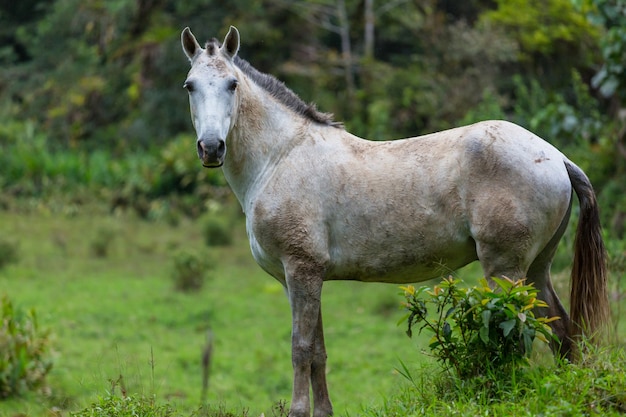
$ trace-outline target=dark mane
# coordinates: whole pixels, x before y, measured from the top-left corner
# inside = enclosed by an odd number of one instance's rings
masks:
[[[236,65],[241,71],[258,85],[283,104],[298,114],[312,121],[320,124],[339,128],[343,128],[343,123],[339,122],[333,120],[333,115],[329,113],[325,113],[318,111],[314,103],[307,104],[282,82],[271,75],[260,72],[245,60],[235,55],[234,61]],[[220,44],[215,38],[205,44],[208,55],[213,55],[220,46]]]

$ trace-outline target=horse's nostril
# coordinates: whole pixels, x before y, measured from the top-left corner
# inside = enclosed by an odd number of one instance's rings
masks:
[[[196,144],[197,146],[197,153],[199,158],[206,163],[220,162],[220,163],[226,152],[226,146],[224,140],[216,139],[199,139]]]
[[[203,146],[201,141],[199,139],[197,142],[197,153],[199,158],[201,159],[203,158],[204,150],[204,146]]]

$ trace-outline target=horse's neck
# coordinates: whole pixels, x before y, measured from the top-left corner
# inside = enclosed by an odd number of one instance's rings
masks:
[[[224,169],[225,176],[245,212],[254,198],[256,193],[266,182],[272,174],[282,159],[297,143],[302,137],[304,121],[278,103],[258,87],[253,85],[247,85],[239,103],[237,119],[227,142],[227,154]]]

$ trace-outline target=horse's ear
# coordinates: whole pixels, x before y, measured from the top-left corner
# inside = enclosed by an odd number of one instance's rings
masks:
[[[224,40],[222,48],[223,52],[231,59],[235,57],[239,49],[240,43],[240,36],[238,31],[236,27],[231,26]]]
[[[189,28],[190,27],[186,27],[181,34],[181,42],[183,50],[190,61],[192,61],[196,54],[202,49],[195,37]]]

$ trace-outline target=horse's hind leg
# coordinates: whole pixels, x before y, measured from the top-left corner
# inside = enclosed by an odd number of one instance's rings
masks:
[[[550,280],[550,262],[543,268],[538,267],[536,271],[529,270],[528,277],[529,282],[533,282],[539,290],[538,298],[546,302],[547,306],[534,313],[539,317],[559,317],[559,319],[549,323],[552,329],[553,333],[558,339],[558,341],[551,341],[550,345],[554,353],[562,357],[569,357],[571,350],[571,340],[569,332],[569,316],[559,299],[554,289]]]
[[[567,227],[571,211],[571,204],[559,227],[552,238],[531,264],[527,274],[528,281],[534,283],[535,287],[539,290],[538,298],[546,302],[547,306],[536,311],[537,316],[550,317],[560,317],[560,319],[549,323],[553,332],[559,338],[559,343],[552,342],[551,346],[554,353],[566,358],[571,354],[572,342],[570,335],[570,320],[567,312],[561,303],[552,285],[550,278],[550,269],[552,260],[556,252],[559,243]]]
[[[513,280],[525,278],[539,290],[538,298],[546,302],[548,307],[542,308],[535,312],[537,316],[552,317],[556,316],[561,318],[549,323],[554,333],[561,343],[551,343],[552,350],[557,354],[568,356],[571,351],[571,344],[569,326],[569,316],[560,301],[550,281],[550,266],[560,240],[566,229],[571,210],[571,200],[559,226],[544,248],[535,256],[529,254],[528,249],[531,245],[526,230],[520,227],[520,223],[511,222],[505,227],[501,226],[499,230],[504,231],[498,238],[485,233],[481,236],[480,232],[475,234],[477,254],[487,278],[505,276]],[[478,229],[483,232],[489,228]],[[501,238],[505,235],[509,238]]]

